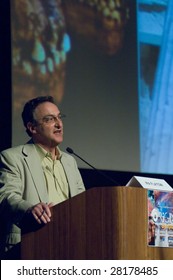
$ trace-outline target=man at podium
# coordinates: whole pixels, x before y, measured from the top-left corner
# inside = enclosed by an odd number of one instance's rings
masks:
[[[63,140],[63,124],[62,120],[63,116],[51,96],[41,96],[28,101],[25,105],[22,114],[23,122],[27,133],[31,138],[26,144],[11,148],[1,152],[0,157],[0,219],[1,223],[0,236],[0,251],[2,258],[9,254],[10,258],[13,258],[11,253],[17,244],[20,244],[21,236],[21,228],[28,228],[32,229],[32,226],[41,226],[51,222],[51,207],[59,203],[84,191],[85,188],[75,160],[73,157],[61,151],[58,146]]]

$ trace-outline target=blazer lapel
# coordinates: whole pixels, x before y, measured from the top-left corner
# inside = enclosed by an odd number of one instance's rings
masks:
[[[48,196],[45,179],[44,178],[43,170],[42,169],[37,152],[33,143],[28,143],[26,144],[25,144],[23,149],[24,159],[25,160],[28,167],[30,173],[32,177],[35,187],[37,190],[38,196],[40,197],[40,201],[48,202]]]
[[[74,196],[76,194],[74,186],[73,174],[74,175],[71,170],[71,167],[68,160],[67,160],[65,156],[62,155],[61,162],[64,168],[67,178],[67,179],[69,186],[70,193],[70,197]]]

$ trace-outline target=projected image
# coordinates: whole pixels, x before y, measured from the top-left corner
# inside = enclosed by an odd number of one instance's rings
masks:
[[[70,31],[81,37],[86,43],[100,51],[107,54],[115,54],[119,50],[120,50],[123,44],[124,34],[124,28],[127,23],[129,19],[129,1],[119,0],[113,0],[109,1],[101,0],[72,0],[68,1],[62,1],[62,6],[64,9],[66,20],[68,26]]]
[[[15,102],[20,103],[24,97],[23,89],[25,92],[25,99],[34,97],[37,95],[52,94],[59,101],[61,101],[63,95],[66,55],[70,48],[70,40],[65,28],[65,21],[59,2],[61,1],[41,1],[37,0],[33,1],[21,0],[11,1],[12,21],[12,30],[13,66],[13,78],[14,100]]]
[[[101,0],[63,0],[49,0],[45,1],[37,0],[11,0],[12,30],[13,67],[13,145],[17,145],[27,140],[20,116],[24,103],[29,99],[41,95],[52,95],[61,106],[61,110],[67,117],[64,122],[64,140],[62,145],[63,149],[70,145],[98,168],[114,170],[132,170],[139,171],[139,134],[138,111],[137,75],[136,7],[136,0],[113,0],[109,1]],[[80,161],[78,167],[85,167]]]
[[[51,0],[43,1],[36,0],[32,1],[28,0],[15,0],[11,2],[11,16],[12,38],[12,57],[13,95],[13,117],[14,123],[13,128],[15,132],[21,117],[20,116],[19,112],[21,112],[24,103],[28,100],[40,95],[52,95],[57,102],[61,102],[64,94],[65,70],[67,55],[70,49],[70,38],[66,32],[65,21],[60,5],[60,1],[55,1]]]
[[[61,102],[64,93],[65,73],[65,65],[67,57],[67,53],[70,49],[70,40],[69,36],[66,32],[66,24],[64,14],[65,13],[66,19],[69,29],[83,36],[83,39],[99,48],[104,52],[110,54],[114,54],[122,47],[124,34],[124,26],[127,22],[129,17],[129,9],[126,1],[111,1],[108,3],[105,1],[92,1],[88,0],[80,1],[76,0],[68,1],[53,0],[41,1],[16,0],[11,1],[12,21],[12,36],[13,40],[12,44],[13,54],[13,76],[14,108],[18,108],[24,100],[40,95],[48,94],[53,95],[58,102]]]
[[[138,32],[139,44],[140,64],[139,87],[140,126],[141,167],[141,171],[146,172],[172,174],[173,170],[173,98],[173,58],[172,54],[173,50],[173,31],[172,27],[173,21],[173,8],[172,1],[166,0],[155,0],[151,1],[143,0],[138,0]]]

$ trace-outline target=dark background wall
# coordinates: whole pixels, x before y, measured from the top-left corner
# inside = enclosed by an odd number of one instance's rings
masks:
[[[0,140],[0,150],[2,150],[10,146],[11,144],[11,47],[10,24],[10,1],[8,0],[1,0],[0,3],[0,65],[1,63],[0,72],[0,135],[1,133]]]
[[[80,169],[81,174],[86,188],[87,189],[95,187],[101,187],[108,186],[106,187],[113,186],[126,186],[126,185],[130,180],[133,176],[139,176],[153,178],[164,179],[172,188],[173,184],[173,176],[171,175],[163,174],[147,173],[135,172],[117,171],[105,170],[101,170],[102,174],[99,174],[100,170],[96,171],[97,170],[87,169]]]

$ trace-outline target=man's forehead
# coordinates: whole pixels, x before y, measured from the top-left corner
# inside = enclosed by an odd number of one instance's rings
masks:
[[[35,111],[36,115],[38,113],[47,113],[45,114],[49,113],[56,112],[56,114],[60,112],[60,111],[56,104],[49,102],[45,102],[40,104],[36,107]]]

